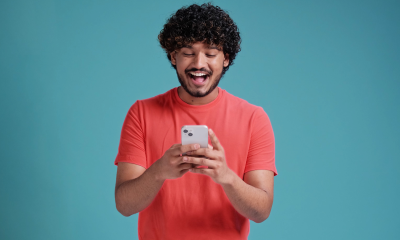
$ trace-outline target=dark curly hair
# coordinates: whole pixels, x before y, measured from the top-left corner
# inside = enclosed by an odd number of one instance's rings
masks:
[[[170,53],[175,50],[179,49],[186,45],[189,45],[196,42],[203,42],[207,44],[212,44],[222,48],[224,55],[229,54],[229,65],[223,68],[222,75],[226,72],[240,50],[240,46],[241,40],[239,31],[237,26],[227,13],[217,6],[214,6],[210,3],[200,5],[194,4],[187,7],[183,7],[169,18],[158,36],[158,39],[162,48],[166,51],[168,59],[171,61]],[[175,65],[172,66],[176,69]]]

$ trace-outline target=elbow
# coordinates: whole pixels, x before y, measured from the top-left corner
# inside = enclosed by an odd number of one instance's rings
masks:
[[[125,217],[128,217],[132,215],[133,214],[129,214],[128,212],[125,212],[121,210],[117,209],[119,213]]]
[[[115,205],[118,212],[122,215],[126,217],[128,217],[136,213],[137,212],[133,212],[131,208],[130,210],[129,204],[125,201],[124,200],[123,195],[122,197],[118,188],[116,188],[115,193]]]
[[[128,217],[132,215],[130,214],[126,211],[125,210],[121,205],[120,203],[119,205],[117,201],[116,204],[116,208],[119,213],[126,217]]]
[[[260,214],[260,215],[253,219],[250,219],[256,223],[261,223],[265,221],[269,216],[270,215],[270,211],[268,211],[268,212],[264,214]]]
[[[126,217],[128,217],[134,214],[136,214],[128,211],[124,208],[118,204],[116,204],[116,208],[118,212],[122,215]]]
[[[267,217],[259,218],[252,220],[256,223],[261,223],[265,221],[268,217],[267,215]]]
[[[123,215],[124,217],[128,217],[132,215],[134,214],[129,214],[121,212],[120,211],[121,215]]]
[[[262,211],[258,212],[258,213],[254,219],[250,219],[257,223],[261,223],[265,221],[270,215],[272,208],[272,198],[270,204],[265,205],[265,206]]]
[[[133,212],[126,207],[126,204],[121,203],[121,202],[116,199],[116,208],[118,212],[122,215],[126,217],[128,217],[136,213],[137,212]]]

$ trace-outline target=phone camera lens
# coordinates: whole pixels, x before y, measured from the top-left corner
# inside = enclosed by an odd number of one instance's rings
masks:
[[[191,136],[194,134],[190,133],[187,135]]]
[[[189,131],[185,129],[183,132],[186,133]]]

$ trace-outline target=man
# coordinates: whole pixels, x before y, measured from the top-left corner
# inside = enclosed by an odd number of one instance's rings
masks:
[[[116,206],[119,212],[126,217],[139,212],[139,239],[247,239],[249,232],[249,219],[260,224],[270,215],[273,199],[273,179],[276,174],[273,130],[268,117],[261,107],[254,106],[218,87],[218,83],[233,61],[240,49],[240,36],[236,25],[225,11],[210,4],[194,5],[179,10],[168,20],[159,36],[159,41],[176,71],[181,86],[149,99],[139,100],[130,108],[123,125],[119,149],[115,162],[118,166],[115,192]],[[185,125],[208,125],[210,144],[209,148],[202,148],[197,144],[181,145],[180,128]]]

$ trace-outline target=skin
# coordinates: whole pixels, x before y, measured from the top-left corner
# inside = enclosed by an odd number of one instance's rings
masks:
[[[222,50],[215,46],[210,46],[206,44],[198,42],[174,51],[170,53],[171,57],[171,63],[176,66],[178,77],[186,84],[188,89],[192,92],[206,93],[216,81],[220,80],[223,67],[227,67],[229,64],[229,59],[227,53],[225,56]],[[216,88],[206,96],[202,97],[192,97],[181,85],[178,89],[179,97],[186,103],[194,105],[201,105],[209,103],[218,97],[218,88]],[[189,74],[184,72],[191,69],[199,69],[196,72],[212,73],[204,86],[196,86],[192,81]]]
[[[129,216],[143,210],[151,203],[166,180],[182,177],[188,171],[209,176],[217,184],[221,185],[226,195],[236,210],[245,217],[258,223],[262,222],[268,218],[272,207],[273,199],[274,173],[268,170],[256,170],[245,173],[243,180],[239,177],[227,166],[224,149],[213,131],[209,128],[209,134],[212,144],[209,148],[202,148],[197,144],[186,145],[176,144],[166,151],[163,156],[147,169],[135,164],[120,162],[118,166],[115,192],[116,208],[123,216]],[[182,86],[178,88],[179,97],[188,104],[199,105],[210,103],[218,96],[218,87],[211,91],[208,95],[201,97],[193,97],[193,93],[203,94],[209,91],[213,84],[220,79],[222,67],[229,65],[229,60],[222,50],[202,43],[195,43],[171,53],[171,61],[177,68],[177,74],[192,94],[188,93]],[[184,71],[190,69],[202,69],[208,73],[212,72],[204,85],[200,86],[194,84],[189,75]],[[209,168],[197,168],[201,165]],[[182,156],[186,151],[188,156]]]
[[[175,179],[183,176],[189,169],[193,167],[191,163],[183,163],[182,160],[181,154],[190,151],[198,149],[200,145],[196,144],[187,145],[175,144],[163,154],[163,156],[147,169],[141,166],[129,163],[122,162],[118,163],[117,175],[115,193],[116,206],[118,211],[125,216],[129,216],[145,209],[152,201],[162,186],[165,180],[170,179]]]

